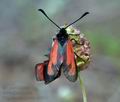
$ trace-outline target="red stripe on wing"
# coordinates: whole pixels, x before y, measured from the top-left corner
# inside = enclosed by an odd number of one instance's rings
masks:
[[[50,53],[50,57],[48,65],[48,75],[54,75],[54,73],[53,66],[57,64],[57,60],[58,50],[59,44],[58,46],[58,41],[56,40],[54,40],[54,43]]]

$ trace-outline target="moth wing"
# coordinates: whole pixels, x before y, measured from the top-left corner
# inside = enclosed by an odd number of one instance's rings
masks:
[[[44,81],[45,80],[44,75],[44,63],[38,63],[37,65],[36,63],[35,70],[35,76],[37,81]]]
[[[54,80],[60,76],[60,70],[61,62],[62,62],[60,58],[61,58],[60,47],[59,43],[57,39],[55,39],[51,49],[49,57],[49,61],[47,65],[46,64],[45,73],[45,84],[47,84]]]
[[[74,52],[72,42],[69,40],[68,40],[65,45],[64,47],[64,51],[63,56],[64,56],[63,61],[63,72],[66,77],[69,81],[75,82],[77,79],[77,70],[76,65]]]

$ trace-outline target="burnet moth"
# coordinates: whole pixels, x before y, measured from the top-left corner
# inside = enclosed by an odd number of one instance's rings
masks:
[[[53,43],[49,54],[48,55],[48,60],[43,62],[44,63],[38,63],[35,67],[35,75],[37,80],[40,81],[44,81],[46,85],[47,84],[53,81],[61,75],[61,71],[63,71],[64,74],[69,81],[74,82],[77,80],[78,74],[79,71],[84,69],[88,67],[86,67],[90,61],[90,57],[89,50],[90,48],[89,43],[79,31],[77,32],[75,28],[70,25],[72,25],[88,14],[89,14],[89,12],[85,12],[82,16],[73,22],[68,25],[64,26],[65,27],[60,27],[53,21],[52,21],[44,11],[45,10],[39,9],[46,17],[47,18],[58,28],[59,28],[59,31],[53,39]]]

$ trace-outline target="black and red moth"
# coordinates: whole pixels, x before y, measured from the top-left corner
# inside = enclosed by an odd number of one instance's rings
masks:
[[[73,31],[70,31],[72,32],[68,34],[68,29],[71,25],[75,23],[86,15],[90,13],[89,12],[85,12],[82,16],[73,22],[66,26],[61,28],[56,23],[52,21],[44,11],[45,10],[39,9],[50,21],[60,29],[53,40],[53,44],[49,54],[48,55],[48,60],[47,60],[42,63],[38,63],[35,67],[35,75],[37,80],[40,81],[44,81],[46,85],[47,84],[53,81],[61,75],[61,70],[62,70],[64,74],[69,81],[74,82],[77,80],[78,72],[80,70],[84,69],[83,66],[84,65],[86,65],[89,61],[90,63],[89,57],[90,55],[84,51],[83,50],[89,49],[89,43],[85,43],[88,42],[84,39],[80,38],[80,34],[72,34]],[[76,50],[79,49],[78,51]],[[73,30],[75,30],[74,28]],[[87,49],[86,47],[87,45]],[[87,52],[89,52],[88,50]]]

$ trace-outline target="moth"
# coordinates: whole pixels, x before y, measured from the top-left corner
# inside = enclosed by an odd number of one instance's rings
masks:
[[[47,56],[48,56],[48,60],[47,60],[42,63],[40,63],[36,64],[35,69],[35,75],[37,80],[40,81],[44,81],[46,85],[47,84],[48,84],[56,79],[61,76],[61,72],[62,70],[65,76],[69,81],[74,82],[77,80],[78,74],[79,71],[85,69],[90,61],[90,57],[89,48],[90,50],[89,42],[81,35],[79,31],[78,32],[74,32],[77,30],[75,28],[70,25],[72,25],[81,19],[88,14],[89,14],[89,12],[85,12],[82,16],[73,22],[68,25],[63,26],[65,27],[60,27],[52,20],[51,20],[45,12],[44,10],[40,9],[39,9],[46,17],[47,18],[58,28],[59,28],[59,31],[53,39],[53,43],[49,53]]]

